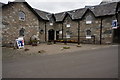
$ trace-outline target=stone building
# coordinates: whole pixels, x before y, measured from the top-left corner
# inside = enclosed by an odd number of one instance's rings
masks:
[[[56,20],[54,16],[55,15],[47,12],[45,12],[40,10],[34,9],[40,17],[41,17],[46,21],[44,22],[40,21],[40,32],[42,30],[44,34],[41,35],[40,33],[39,38],[43,40],[42,42],[45,42],[51,40],[56,40],[57,36],[56,37],[57,33],[58,29],[57,31],[58,27],[57,26],[59,25],[56,25]]]
[[[29,44],[30,40],[30,38],[34,35],[39,36],[41,42],[44,42],[45,40],[43,31],[44,29],[44,25],[45,27],[44,23],[48,21],[41,16],[43,15],[39,16],[39,14],[26,2],[9,2],[8,4],[4,4],[2,7],[2,37],[3,41],[2,39],[3,46],[5,46],[9,44],[11,45],[15,43],[15,39],[16,39],[21,36],[23,36],[26,44]]]
[[[112,29],[112,22],[118,19],[116,19],[116,14],[117,2],[112,2],[114,3],[111,3],[103,5],[93,6],[88,9],[90,9],[89,12],[86,13],[83,19],[84,19],[85,22],[80,23],[84,25],[83,27],[88,27],[91,32],[91,35],[95,36],[95,40],[97,44],[98,43],[100,42],[100,44],[103,43],[110,43],[114,42],[114,36],[113,32],[114,34],[114,29]]]
[[[43,19],[39,21],[39,27],[40,35],[39,33],[40,42],[44,42],[48,41],[48,36],[47,38],[48,34],[47,28],[49,27],[47,27],[50,20],[50,18],[52,14],[47,12],[36,9],[34,9],[37,14]]]
[[[94,43],[98,44],[113,43],[118,42],[120,38],[118,38],[119,36],[120,31],[118,25],[112,23],[116,23],[117,20],[119,25],[120,23],[120,7],[118,2],[114,2],[106,4],[99,5],[86,7],[84,8],[68,11],[54,14],[36,9],[32,8],[27,2],[10,2],[7,4],[3,4],[2,9],[2,36],[3,36],[2,40],[3,45],[14,44],[15,40],[16,39],[20,36],[23,36],[26,44],[29,44],[30,40],[30,38],[34,35],[36,35],[40,40],[40,42],[44,42],[58,40],[70,40],[74,42],[81,43]]]
[[[117,15],[118,27],[116,30],[116,31],[117,41],[116,39],[117,43],[120,43],[120,1],[117,6],[117,10],[116,11]]]
[[[120,27],[120,3],[119,1],[117,8],[116,12],[117,10],[117,14],[118,24]]]
[[[75,40],[77,43],[79,39],[81,43],[111,43],[116,42],[117,39],[116,38],[115,29],[112,29],[112,22],[117,20],[116,17],[116,12],[117,4],[119,3],[115,2],[114,2],[112,3],[101,5],[94,6],[88,7],[81,9],[74,10],[66,12],[55,14],[56,18],[56,22],[61,22],[61,25],[63,25],[63,34],[62,32],[63,36],[63,39],[68,38],[70,40]],[[77,38],[79,37],[80,39]]]

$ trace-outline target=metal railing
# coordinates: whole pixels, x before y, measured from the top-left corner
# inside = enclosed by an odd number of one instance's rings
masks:
[[[50,42],[54,42],[55,44],[58,43],[66,43],[64,44],[71,43],[78,43],[78,38],[79,37],[76,37],[72,36],[72,37],[68,39],[67,38],[55,40],[48,41]],[[86,36],[80,36],[80,41],[79,42],[85,44],[95,44],[96,40],[95,41],[95,36],[91,36],[91,38],[89,39],[86,38]]]

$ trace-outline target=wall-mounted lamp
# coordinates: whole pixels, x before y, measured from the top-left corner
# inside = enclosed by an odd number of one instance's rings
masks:
[[[42,30],[41,28],[40,33],[43,34],[44,32],[43,28]]]

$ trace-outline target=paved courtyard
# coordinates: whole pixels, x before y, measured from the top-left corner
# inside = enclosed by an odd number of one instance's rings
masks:
[[[38,55],[36,56],[41,55],[51,55],[56,54],[67,53],[79,51],[86,50],[92,50],[97,49],[104,48],[112,46],[113,45],[99,45],[85,44],[81,44],[81,47],[77,47],[77,44],[72,44],[70,43],[66,45],[62,43],[57,43],[59,44],[46,45],[48,44],[40,44],[37,46],[25,45],[25,49],[20,49],[6,48],[4,46],[3,51],[3,57],[4,59],[11,58],[16,58],[22,56],[20,57],[27,56],[35,56]],[[63,49],[63,47],[70,47],[70,49]],[[26,51],[24,50],[27,49]]]

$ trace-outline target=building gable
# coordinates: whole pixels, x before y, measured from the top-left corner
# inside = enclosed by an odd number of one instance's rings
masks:
[[[56,22],[62,22],[66,14],[66,12],[64,12],[55,14],[54,15],[56,19]]]
[[[65,18],[64,16],[63,21],[70,21],[68,20],[72,21],[72,19],[70,15],[71,14],[66,13]]]
[[[1,7],[4,8],[8,7],[8,9],[10,5],[11,6],[15,4],[19,4],[17,3],[21,4],[24,4],[26,7],[27,8],[37,17],[38,17],[39,20],[46,20],[39,15],[38,14],[27,2],[18,2],[14,1],[16,2],[8,2],[8,4],[5,4]]]
[[[81,19],[84,20],[85,19],[86,20],[88,16],[89,18],[91,17],[91,20],[94,20],[95,18],[95,16],[93,12],[89,9],[88,9],[82,17]],[[89,16],[90,16],[90,17],[89,17]]]
[[[84,8],[80,9],[69,11],[67,12],[72,16],[70,17],[74,20],[81,19],[88,9],[87,8]]]
[[[16,19],[14,20],[17,21],[19,20],[19,12],[23,12],[25,14],[26,20],[32,21],[34,19],[38,20],[41,18],[38,16],[33,12],[31,10],[28,6],[28,5],[25,4],[27,3],[19,2],[20,3],[16,2],[11,2],[13,3],[8,3],[8,4],[3,6],[2,9],[3,7],[3,19],[4,21],[5,17],[8,18],[9,16],[10,20]],[[35,17],[32,19],[31,16]],[[6,20],[7,20],[8,19],[6,19]]]
[[[36,9],[33,10],[44,20],[49,21],[49,16],[52,14],[50,13]]]

